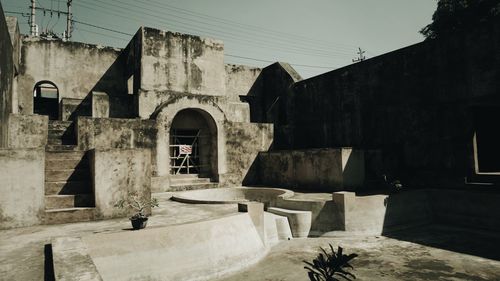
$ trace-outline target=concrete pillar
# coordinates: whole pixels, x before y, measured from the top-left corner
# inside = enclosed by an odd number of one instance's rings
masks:
[[[355,192],[334,192],[332,195],[332,199],[339,215],[340,220],[339,224],[343,231],[349,230],[349,225],[351,221],[351,214],[354,209],[355,199]]]
[[[245,212],[249,213],[250,216],[261,239],[265,246],[266,242],[265,236],[264,213],[264,204],[259,202],[245,202],[243,203],[238,203],[238,212]]]

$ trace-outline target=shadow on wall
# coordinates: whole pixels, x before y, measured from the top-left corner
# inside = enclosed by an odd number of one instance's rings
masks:
[[[118,56],[111,66],[105,72],[99,80],[93,87],[83,100],[66,99],[68,104],[66,106],[63,98],[60,111],[69,115],[68,120],[76,120],[77,116],[93,116],[93,99],[92,92],[98,92],[105,93],[109,99],[109,116],[99,116],[99,117],[122,118],[131,118],[136,117],[134,89],[132,89],[136,83],[133,71],[134,63],[128,68],[130,51],[127,47]]]
[[[500,238],[497,234],[500,230],[500,207],[498,203],[500,199],[498,192],[485,192],[454,190],[436,190],[422,190],[404,191],[392,194],[387,199],[383,227],[383,235],[395,239],[447,250],[496,260],[500,260]]]

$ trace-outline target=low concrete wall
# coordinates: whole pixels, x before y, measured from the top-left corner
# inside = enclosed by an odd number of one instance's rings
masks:
[[[215,278],[229,272],[239,270],[257,261],[268,252],[264,245],[251,217],[247,212],[213,220],[186,224],[155,228],[150,228],[139,231],[125,231],[117,233],[97,234],[81,238],[87,246],[90,254],[103,280],[174,280],[178,281],[187,280],[207,280]]]
[[[128,119],[108,118],[98,118],[78,117],[77,122],[77,135],[79,148],[83,150],[94,149],[104,149],[121,148],[125,149],[132,148],[153,148],[155,145],[156,135],[155,120]]]
[[[53,263],[54,271],[54,276],[56,281],[103,281],[97,270],[96,267],[88,253],[88,249],[81,239],[77,237],[61,237],[59,238],[55,238],[52,242]]]
[[[231,186],[244,184],[249,185],[257,182],[257,164],[259,152],[268,151],[272,144],[273,138],[273,124],[244,123],[236,122],[225,122],[224,126],[226,134],[227,166],[227,173],[220,175],[220,182],[222,186]]]
[[[259,173],[262,184],[271,186],[307,189],[332,191],[341,190],[353,190],[362,185],[364,181],[364,156],[363,151],[346,148],[339,148],[337,149],[321,149],[299,150],[264,152],[259,154]]]
[[[44,187],[45,175],[44,171],[45,167],[45,153],[44,149],[0,149],[0,228],[2,229],[27,226],[40,224],[44,213]]]
[[[8,134],[7,139],[8,141],[7,148],[39,148],[43,147],[47,144],[48,126],[48,116],[36,115],[9,114],[7,118]]]
[[[93,178],[93,186],[95,197],[96,217],[101,219],[106,218],[123,217],[131,214],[131,210],[121,210],[113,207],[115,202],[126,197],[128,192],[137,192],[146,198],[151,198],[151,154],[149,149],[123,149],[103,150],[97,149],[92,151],[91,156],[91,170]]]

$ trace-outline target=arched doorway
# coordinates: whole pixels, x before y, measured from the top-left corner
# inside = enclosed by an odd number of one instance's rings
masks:
[[[33,92],[33,104],[34,114],[44,115],[48,115],[50,120],[57,120],[59,116],[59,92],[57,86],[53,83],[49,81],[39,81],[35,86]]]
[[[217,131],[216,124],[212,117],[206,112],[202,110],[189,108],[179,111],[175,116],[172,122],[170,130],[170,171],[172,175],[187,174],[196,175],[200,177],[208,177],[213,178],[217,176],[218,167],[217,150]]]

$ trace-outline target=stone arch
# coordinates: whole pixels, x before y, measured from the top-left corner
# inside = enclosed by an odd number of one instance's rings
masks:
[[[156,148],[154,152],[155,162],[154,173],[157,176],[169,176],[171,171],[170,162],[170,132],[175,118],[180,111],[190,110],[199,113],[211,126],[215,136],[214,143],[216,159],[213,160],[211,177],[214,181],[218,181],[220,175],[225,174],[227,170],[226,163],[226,149],[224,123],[226,119],[224,112],[217,106],[210,103],[202,102],[194,98],[188,97],[184,97],[173,102],[167,102],[159,106],[157,110],[150,117],[156,119],[157,135]]]

